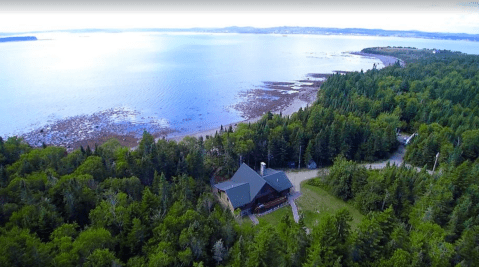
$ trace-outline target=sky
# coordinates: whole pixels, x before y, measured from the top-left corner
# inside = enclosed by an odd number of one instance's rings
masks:
[[[420,31],[479,34],[479,2],[461,1],[385,1],[343,1],[282,0],[272,1],[261,0],[227,1],[193,1],[189,0],[163,1],[111,1],[107,0],[63,1],[6,0],[0,2],[0,32],[7,33],[75,29],[171,28],[184,28],[201,27],[218,28],[232,26],[249,26],[262,28],[280,26],[356,28],[395,30],[416,30]]]

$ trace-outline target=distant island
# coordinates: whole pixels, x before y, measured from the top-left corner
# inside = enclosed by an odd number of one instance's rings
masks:
[[[0,38],[0,42],[10,42],[27,41],[35,41],[38,39],[34,36],[18,36],[16,37],[6,37]]]

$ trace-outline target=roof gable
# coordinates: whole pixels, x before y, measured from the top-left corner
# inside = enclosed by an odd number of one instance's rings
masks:
[[[248,164],[243,163],[233,176],[231,180],[232,181],[238,183],[248,183],[250,188],[250,198],[251,200],[255,198],[255,197],[264,185],[266,182],[262,177],[247,165]]]
[[[242,206],[250,202],[250,187],[248,183],[238,183],[230,180],[215,185],[213,186],[220,190],[224,191],[227,195],[232,205],[235,209],[238,207]]]
[[[251,200],[249,196],[250,186],[246,182],[230,188],[225,191],[234,209],[235,209],[249,203]]]
[[[280,192],[290,188],[294,186],[292,184],[284,172],[270,169],[266,169],[268,170],[266,173],[267,175],[263,177],[266,182],[277,191]]]
[[[230,180],[226,181],[218,184],[216,184],[213,186],[223,191],[225,191],[231,188],[239,185],[243,183],[237,183]]]

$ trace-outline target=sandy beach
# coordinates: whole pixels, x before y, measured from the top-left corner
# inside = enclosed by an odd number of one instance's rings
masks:
[[[390,56],[381,55],[365,53],[361,52],[350,52],[350,54],[357,55],[365,57],[376,58],[380,60],[383,64],[386,67],[392,65],[394,65],[398,60],[400,61],[400,65],[403,67],[406,65],[404,61],[397,58]]]

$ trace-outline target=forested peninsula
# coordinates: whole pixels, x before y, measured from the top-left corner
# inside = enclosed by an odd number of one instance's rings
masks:
[[[0,42],[11,42],[28,41],[35,41],[38,39],[34,36],[19,36],[17,37],[2,37],[0,38]]]
[[[162,139],[157,141],[146,131],[137,149],[123,148],[115,138],[95,148],[86,147],[67,153],[64,147],[45,146],[35,149],[16,136],[0,142],[0,265],[5,266],[477,266],[479,255],[479,57],[450,51],[389,47],[365,49],[361,52],[394,56],[406,62],[405,68],[398,64],[381,69],[333,75],[322,85],[314,104],[289,116],[266,114],[256,123],[242,124],[205,138],[186,137],[179,143]],[[285,168],[291,162],[314,160],[322,170],[307,185],[324,191],[358,210],[363,216],[358,224],[353,225],[350,211],[342,209],[313,222],[307,218],[312,214],[303,212],[298,224],[287,214],[273,223],[252,224],[221,206],[211,192],[211,182],[227,179],[236,171],[241,160],[257,170],[261,161],[274,168]],[[380,170],[367,169],[360,164],[387,158],[400,147],[397,132],[416,135],[406,147],[405,161],[415,167],[389,165]]]

